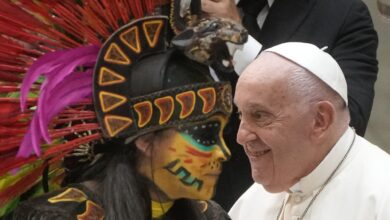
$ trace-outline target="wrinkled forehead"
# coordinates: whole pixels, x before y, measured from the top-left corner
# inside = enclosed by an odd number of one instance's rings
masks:
[[[248,68],[244,70],[237,83],[234,99],[235,104],[240,107],[249,103],[262,103],[262,105],[272,105],[286,101],[288,94],[288,75],[294,65],[287,60],[272,53],[267,52],[261,54]]]
[[[260,56],[245,69],[239,78],[237,83],[236,90],[236,94],[242,92],[247,92],[249,87],[253,87],[250,89],[254,92],[266,92],[264,91],[280,92],[287,88],[289,80],[289,75],[296,69],[300,67],[285,58],[270,52],[262,52]]]

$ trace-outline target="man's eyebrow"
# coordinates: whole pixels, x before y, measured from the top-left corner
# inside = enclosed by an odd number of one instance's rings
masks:
[[[264,108],[264,105],[263,105],[259,103],[256,103],[252,102],[254,103],[249,103],[248,106],[250,108]]]
[[[256,109],[261,108],[265,108],[263,107],[265,106],[260,103],[252,102],[248,102],[250,103],[245,104],[245,107],[250,108],[258,108]],[[238,106],[235,100],[233,100],[234,106],[235,104],[238,108]]]

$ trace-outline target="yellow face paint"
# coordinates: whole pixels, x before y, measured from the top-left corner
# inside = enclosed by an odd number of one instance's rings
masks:
[[[149,177],[170,199],[187,198],[204,200],[209,199],[214,195],[216,182],[222,170],[222,162],[230,159],[230,152],[223,139],[223,129],[227,121],[227,117],[218,115],[210,118],[209,120],[175,130],[168,136],[158,143],[159,146],[154,146],[152,162],[153,178]]]

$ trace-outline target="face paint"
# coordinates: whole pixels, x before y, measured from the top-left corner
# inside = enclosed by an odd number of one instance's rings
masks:
[[[215,191],[215,186],[222,169],[222,162],[230,159],[230,151],[226,146],[223,139],[222,134],[223,129],[228,119],[223,116],[214,116],[208,120],[194,125],[179,128],[178,130],[172,130],[168,137],[164,137],[159,141],[158,146],[154,146],[153,155],[153,171],[154,183],[171,199],[185,198],[198,199],[210,199],[213,195]]]

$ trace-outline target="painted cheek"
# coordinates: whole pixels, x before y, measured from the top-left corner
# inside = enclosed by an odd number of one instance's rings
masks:
[[[205,159],[211,158],[212,154],[211,152],[204,152],[203,150],[199,150],[195,148],[191,147],[187,147],[186,152],[191,155],[196,156],[194,157],[207,158]]]
[[[191,164],[193,163],[193,159],[192,158],[188,158],[183,160],[184,164],[192,165]]]
[[[199,191],[203,188],[203,180],[199,179],[197,174],[194,170],[189,167],[185,166],[184,165],[180,160],[175,160],[177,161],[173,161],[166,166],[164,168],[176,179],[180,181],[179,185],[180,184],[183,184],[184,186],[189,187],[194,190]],[[176,191],[176,189],[171,187],[171,183],[168,182],[168,187],[174,191]]]
[[[181,135],[182,138],[180,142],[183,155],[185,155],[184,157],[180,158],[182,161],[184,166],[194,171],[198,170],[203,167],[207,165],[211,159],[213,155],[212,151],[210,151],[209,147],[204,146],[200,144],[195,141],[190,137],[189,137],[184,134]]]
[[[185,153],[189,156],[183,162],[185,166],[194,171],[199,170],[200,175],[202,173],[202,169],[207,172],[211,169],[212,170],[216,170],[221,169],[221,162],[229,159],[231,154],[225,143],[223,139],[223,131],[222,133],[223,126],[217,123],[214,129],[217,128],[217,130],[214,130],[214,136],[209,136],[208,139],[200,139],[203,141],[212,141],[216,144],[208,145],[204,145],[200,143],[192,137],[192,135],[181,131],[180,135],[184,143],[185,149]],[[215,123],[210,124],[212,129]]]
[[[207,166],[212,157],[212,153],[210,152],[205,152],[197,150],[192,147],[188,147],[187,150],[187,152],[190,156],[191,154],[191,162],[192,160],[191,166],[195,169],[203,168]]]

